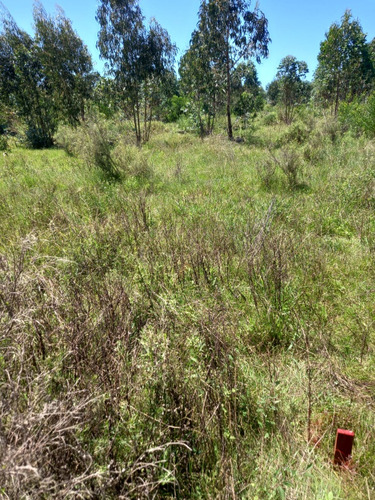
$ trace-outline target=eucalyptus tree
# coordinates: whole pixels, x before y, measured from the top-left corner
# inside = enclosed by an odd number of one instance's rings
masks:
[[[95,83],[95,84],[91,101],[91,105],[103,115],[107,118],[113,117],[117,112],[121,103],[116,90],[116,85],[113,79],[106,76],[100,76]]]
[[[52,96],[53,90],[46,78],[41,62],[38,57],[38,51],[33,39],[29,34],[19,28],[12,18],[8,17],[4,19],[0,39],[0,92],[3,102],[7,103],[26,122],[28,138],[34,147],[50,147],[53,143],[53,135],[57,126],[57,108]]]
[[[279,100],[282,106],[282,116],[285,123],[289,124],[292,122],[295,109],[297,105],[301,103],[304,97],[304,92],[305,88],[304,84],[304,80],[308,71],[308,67],[306,62],[297,60],[296,57],[289,55],[282,59],[278,67],[276,77],[279,83]]]
[[[35,32],[34,37],[19,28],[13,18],[7,13],[3,15],[0,36],[0,96],[3,102],[16,111],[19,117],[23,119],[27,126],[27,135],[32,147],[50,147],[53,143],[53,136],[60,120],[77,121],[83,110],[83,101],[88,95],[89,86],[86,82],[91,77],[92,63],[86,47],[72,29],[70,22],[61,11],[56,19],[48,17],[43,9],[38,7],[34,12]]]
[[[107,61],[106,65],[108,72],[116,82],[123,109],[133,120],[137,144],[139,145],[149,139],[154,109],[159,97],[159,89],[163,81],[173,69],[176,48],[171,42],[168,32],[164,29],[154,20],[146,28],[142,13],[137,0],[101,0],[97,12],[96,18],[100,25],[99,35],[97,44],[101,57]]]
[[[262,57],[268,57],[268,45],[270,41],[268,29],[268,22],[264,15],[259,9],[257,5],[251,10],[250,0],[202,0],[199,12],[199,19],[197,31],[200,33],[201,41],[204,47],[204,54],[207,58],[210,71],[219,77],[220,85],[224,90],[226,98],[226,110],[228,139],[233,140],[233,132],[231,116],[232,110],[232,85],[233,73],[240,62],[246,62],[255,57],[258,63]]]
[[[356,96],[368,91],[371,87],[374,77],[374,67],[366,37],[358,20],[353,19],[350,10],[347,10],[343,16],[340,24],[334,22],[326,35],[326,39],[321,43],[318,58],[318,65],[315,75],[315,83],[317,95],[320,100],[332,106],[333,112],[337,114],[340,101],[345,100],[351,100]]]
[[[221,96],[222,92],[221,79],[215,68],[211,66],[209,56],[202,32],[195,30],[192,35],[189,48],[185,54],[181,57],[179,69],[181,89],[188,98],[188,108],[190,113],[194,118],[197,124],[201,138],[212,133],[215,121],[217,111],[222,102]]]
[[[374,67],[375,67],[375,38],[373,38],[368,44],[368,48],[371,60]]]
[[[267,99],[268,103],[272,106],[276,106],[278,104],[280,97],[280,82],[276,78],[270,82],[266,87],[266,91]]]
[[[233,109],[235,114],[244,118],[247,119],[255,116],[257,112],[263,109],[265,101],[265,93],[260,83],[255,65],[252,61],[245,63],[240,63],[233,72],[232,81]]]
[[[36,4],[34,8],[35,40],[38,58],[42,66],[45,77],[53,91],[55,101],[59,102],[58,108],[61,120],[65,120],[74,125],[85,118],[85,102],[92,97],[94,85],[98,75],[94,73],[91,57],[86,46],[73,28],[70,20],[66,18],[63,11],[59,8],[56,17],[49,16],[41,4]]]

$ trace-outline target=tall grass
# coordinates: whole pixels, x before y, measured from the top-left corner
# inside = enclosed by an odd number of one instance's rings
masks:
[[[0,245],[0,458],[0,487],[3,498],[133,498],[370,499],[374,492],[375,448],[371,438],[374,421],[373,301],[374,257],[374,143],[342,135],[323,119],[313,124],[301,120],[300,130],[311,130],[299,140],[284,126],[266,125],[259,116],[250,145],[227,142],[219,135],[202,140],[188,134],[179,135],[163,126],[141,152],[117,134],[109,145],[111,157],[125,162],[116,183],[79,152],[13,150],[1,158],[0,199],[1,240]],[[349,427],[357,433],[352,464],[346,469],[336,469],[331,462],[336,427]],[[304,169],[294,174],[283,151],[291,149]],[[275,166],[271,181],[266,183],[261,175],[267,158]]]

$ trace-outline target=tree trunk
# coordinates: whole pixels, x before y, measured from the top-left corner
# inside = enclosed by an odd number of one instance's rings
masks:
[[[85,122],[85,104],[83,99],[82,98],[80,109],[81,121],[84,122]]]
[[[136,110],[136,121],[137,127],[136,132],[137,146],[140,147],[142,142],[142,133],[141,129],[140,112],[140,105],[139,100],[137,97]]]
[[[340,80],[339,78],[337,79],[336,90],[335,105],[334,112],[334,116],[336,117],[338,112],[339,102],[340,84]]]
[[[133,116],[135,131],[136,139],[136,143],[139,148],[141,145],[140,125],[139,114],[139,109],[137,105],[138,104],[133,104]]]
[[[227,42],[226,53],[226,93],[227,101],[226,105],[227,123],[228,140],[233,140],[233,131],[231,117],[231,93],[230,70],[229,47],[229,42]]]

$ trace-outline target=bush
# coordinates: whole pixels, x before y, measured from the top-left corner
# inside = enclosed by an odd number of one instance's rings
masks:
[[[99,168],[108,178],[118,179],[123,175],[132,175],[142,177],[150,177],[152,172],[145,154],[135,146],[129,143],[128,137],[120,132],[115,126],[113,122],[99,117],[92,117],[84,124],[74,129],[68,126],[60,127],[56,137],[57,144],[63,148],[69,154],[82,158],[88,166]],[[131,138],[130,142],[134,142]]]
[[[344,129],[351,130],[356,133],[364,133],[369,137],[375,137],[375,91],[368,98],[366,102],[359,101],[358,99],[350,103],[342,103],[339,110],[339,121]]]
[[[0,151],[5,151],[9,149],[9,145],[8,143],[7,136],[5,135],[0,135]]]
[[[263,122],[265,126],[275,125],[278,121],[278,117],[276,112],[270,112],[266,114],[265,114],[263,118]]]
[[[166,121],[169,122],[175,122],[182,116],[187,105],[187,97],[174,95],[173,97],[168,100],[167,104],[167,108]]]
[[[300,123],[294,123],[288,127],[287,131],[281,136],[277,142],[276,146],[281,146],[289,143],[294,142],[298,144],[302,144],[305,143],[309,136],[309,132],[308,128],[304,125]]]
[[[304,160],[310,163],[315,165],[324,159],[325,154],[326,151],[324,146],[324,142],[320,136],[315,134],[310,137],[310,139],[307,144],[304,146],[303,153]]]
[[[87,143],[88,147],[86,150],[86,162],[90,165],[99,167],[104,173],[110,177],[119,177],[119,172],[112,155],[112,143],[109,139],[105,129],[100,126],[98,123],[97,125],[86,130],[87,134]]]
[[[276,167],[275,163],[268,158],[263,162],[257,165],[257,171],[262,184],[264,188],[268,190],[272,188],[272,187],[276,182]]]
[[[54,143],[52,133],[53,135],[54,130],[50,129],[52,130],[46,132],[41,129],[36,127],[30,126],[26,131],[26,139],[29,146],[34,149],[39,149],[48,148],[52,147]]]
[[[323,136],[328,138],[332,143],[335,143],[340,136],[342,136],[342,135],[344,131],[342,125],[338,120],[334,118],[330,118],[325,121],[323,126],[321,130],[321,132]]]
[[[106,120],[97,117],[93,117],[79,127],[75,128],[67,126],[61,127],[56,136],[57,144],[67,151],[68,154],[80,157],[90,166],[98,167],[101,170],[109,177],[115,178],[119,176],[119,170],[113,158],[112,153],[113,147],[115,143],[115,135],[108,125]]]
[[[281,169],[287,177],[288,183],[290,188],[296,188],[300,183],[300,178],[302,170],[302,164],[301,159],[299,155],[296,150],[292,149],[284,149],[281,153],[278,163]]]
[[[115,147],[113,151],[112,158],[119,172],[143,178],[150,178],[152,175],[152,168],[151,168],[147,157],[144,152],[135,146],[127,144],[124,142],[120,141]]]
[[[277,169],[281,170],[285,175],[290,189],[294,189],[302,184],[301,182],[303,163],[299,154],[294,148],[284,148],[276,154],[269,150],[269,157],[264,162],[261,169],[257,169],[260,174],[262,182],[266,188],[270,188],[276,181],[276,176],[275,176]]]

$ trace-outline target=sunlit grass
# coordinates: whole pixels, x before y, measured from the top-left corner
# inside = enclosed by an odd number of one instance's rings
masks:
[[[373,309],[375,229],[375,147],[373,142],[340,135],[322,119],[312,127],[305,119],[293,133],[284,125],[265,125],[261,116],[243,144],[230,143],[220,134],[204,139],[161,125],[141,152],[125,144],[120,151],[128,161],[120,179],[111,179],[86,161],[61,150],[37,151],[15,148],[0,157],[1,291],[0,347],[0,376],[5,396],[15,395],[8,406],[1,408],[5,435],[9,442],[2,482],[12,495],[10,478],[16,475],[21,494],[57,495],[60,486],[83,494],[84,486],[75,487],[74,479],[85,473],[91,477],[84,485],[93,496],[143,498],[156,493],[158,498],[341,499],[368,499],[374,492],[375,450],[373,440],[375,383]],[[357,433],[351,470],[335,469],[331,463],[336,427],[349,427]],[[43,409],[56,400],[73,416],[57,456],[49,436],[59,436],[58,416],[43,432]],[[288,161],[291,148],[297,153],[298,184],[294,183],[277,161]],[[18,422],[26,427],[29,418],[46,439],[38,441],[30,434],[16,440]],[[39,471],[41,480],[16,474],[23,460]],[[84,401],[78,418],[73,410],[74,404]],[[76,467],[64,462],[67,455]],[[303,126],[312,128],[305,137]]]

